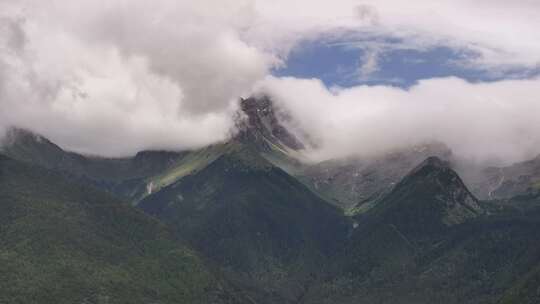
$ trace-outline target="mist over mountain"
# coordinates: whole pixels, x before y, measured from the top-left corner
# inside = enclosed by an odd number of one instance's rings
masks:
[[[0,206],[9,211],[1,223],[20,230],[22,239],[35,237],[32,226],[52,232],[44,238],[54,249],[50,255],[34,255],[32,247],[22,247],[10,240],[19,255],[10,256],[10,265],[27,265],[9,269],[0,276],[19,277],[19,285],[0,286],[7,296],[19,292],[21,300],[44,292],[51,286],[41,282],[32,289],[23,289],[33,282],[28,274],[39,263],[59,276],[59,251],[72,255],[89,249],[107,251],[119,243],[143,249],[141,253],[122,254],[96,264],[97,252],[73,259],[67,267],[72,283],[62,280],[48,299],[85,299],[93,304],[104,296],[117,303],[130,299],[154,299],[169,303],[177,299],[195,299],[201,303],[371,303],[378,301],[400,304],[411,303],[533,303],[538,299],[533,286],[538,275],[538,228],[540,216],[540,193],[534,189],[536,159],[506,168],[472,167],[475,179],[462,179],[454,169],[461,170],[451,151],[442,143],[431,143],[370,158],[352,158],[315,163],[298,162],[298,153],[307,149],[286,126],[286,122],[269,98],[242,100],[242,112],[237,121],[238,132],[228,141],[195,150],[179,152],[143,151],[132,157],[116,158],[91,157],[65,151],[45,137],[20,129],[11,129],[1,155],[0,188]],[[93,265],[108,275],[85,274],[76,265]],[[88,230],[99,234],[81,244],[78,234]],[[493,172],[505,173],[508,182],[493,183]],[[156,275],[151,265],[166,265],[168,275]],[[30,209],[15,209],[13,201],[29,203]],[[56,232],[69,226],[72,232],[63,238]],[[159,237],[146,230],[161,224]],[[87,212],[75,213],[88,208],[98,213],[97,218]],[[479,200],[476,195],[487,192],[489,200]],[[143,277],[133,274],[140,269],[146,272]],[[111,265],[117,260],[129,262]],[[140,286],[133,292],[128,286]],[[477,182],[469,189],[470,180]],[[114,279],[122,272],[122,279]]]
[[[508,1],[416,0],[400,3],[394,0],[334,1],[292,0],[159,0],[84,0],[76,1],[0,0],[0,303],[50,304],[375,304],[540,304],[540,31],[540,3],[527,0]]]
[[[458,155],[499,165],[528,160],[539,154],[538,114],[538,32],[539,8],[528,0],[511,3],[482,1],[475,3],[443,1],[435,5],[421,0],[404,8],[389,1],[357,3],[346,0],[336,4],[308,3],[303,0],[292,1],[288,10],[279,9],[280,5],[254,0],[215,2],[163,1],[153,6],[143,1],[121,2],[83,1],[75,5],[65,0],[46,6],[39,1],[2,1],[0,9],[0,133],[10,126],[28,129],[45,136],[67,150],[110,157],[129,156],[143,150],[190,150],[227,140],[234,127],[239,98],[264,93],[271,97],[282,111],[286,111],[294,134],[307,136],[317,148],[304,151],[307,157],[318,161],[354,155],[375,155],[432,141],[444,142]],[[295,64],[293,55],[303,51],[306,42],[316,43],[321,49],[337,47],[336,52],[313,58],[314,64],[302,68],[307,71],[334,58],[356,52],[355,61],[335,63],[335,77],[351,80],[346,88],[324,81],[327,71],[319,71],[316,78],[287,73],[287,67]],[[421,69],[433,70],[403,86],[398,82],[375,81],[383,68],[399,79],[402,69],[420,69],[415,66],[401,66],[407,59],[418,64],[427,60],[430,65]],[[450,50],[443,62],[430,62],[430,53],[442,49]],[[309,7],[310,14],[301,14],[304,6]],[[399,14],[401,8],[411,14]]]
[[[532,159],[539,154],[540,137],[537,131],[540,127],[535,117],[540,111],[538,99],[538,79],[518,81],[514,80],[475,84],[455,78],[441,78],[422,81],[408,89],[379,86],[360,86],[352,88],[327,88],[320,81],[289,78],[269,78],[260,89],[271,92],[276,104],[288,111],[298,127],[317,143],[318,147],[308,154],[317,161],[358,155],[367,157],[382,154],[436,140],[445,144],[459,157],[499,165]],[[514,92],[520,92],[517,97]]]

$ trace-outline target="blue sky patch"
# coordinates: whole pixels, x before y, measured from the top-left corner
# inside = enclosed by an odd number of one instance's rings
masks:
[[[485,81],[492,81],[509,78],[529,78],[540,74],[540,69],[530,70],[518,69],[507,69],[503,71],[493,71],[477,68],[470,65],[463,64],[467,58],[474,58],[475,54],[443,46],[422,50],[400,48],[397,41],[387,40],[384,45],[388,46],[396,42],[397,48],[388,47],[381,49],[370,47],[361,48],[361,44],[345,43],[311,42],[303,43],[290,54],[285,67],[280,68],[273,71],[274,76],[289,76],[301,78],[319,78],[329,87],[333,86],[348,87],[364,84],[373,85],[392,85],[402,87],[408,87],[415,84],[418,80],[432,78],[453,76],[462,78],[472,82]],[[368,75],[363,74],[361,68],[370,57],[372,61]]]

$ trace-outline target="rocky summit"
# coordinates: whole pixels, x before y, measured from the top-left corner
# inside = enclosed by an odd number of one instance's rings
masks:
[[[278,113],[272,101],[269,97],[264,96],[257,98],[253,97],[240,100],[241,115],[237,121],[237,128],[240,130],[236,137],[239,141],[257,145],[265,150],[269,150],[275,147],[281,149],[301,150],[305,148],[304,144],[278,120]]]

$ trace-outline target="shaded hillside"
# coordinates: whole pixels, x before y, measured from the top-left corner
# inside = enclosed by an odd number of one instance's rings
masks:
[[[435,157],[430,157],[413,170],[386,196],[377,203],[377,207],[358,217],[359,221],[392,223],[397,229],[406,235],[419,236],[429,234],[438,235],[452,226],[464,223],[479,216],[484,213],[477,199],[471,194],[457,174],[443,161]]]
[[[176,231],[228,272],[229,277],[258,292],[255,296],[264,302],[273,298],[274,303],[294,302],[303,294],[305,287],[324,273],[328,260],[343,245],[349,229],[347,221],[338,210],[315,195],[299,182],[261,157],[251,148],[240,145],[233,150],[219,157],[205,168],[195,174],[189,175],[143,200],[139,205],[143,210],[173,225]]]
[[[235,303],[239,303],[227,291],[225,285],[211,273],[195,252],[171,237],[163,225],[139,211],[95,190],[66,181],[56,173],[15,161],[0,155],[0,303],[7,303]]]
[[[498,303],[503,304],[533,304],[540,303],[540,263],[518,279],[516,283],[509,289]]]
[[[358,225],[352,237],[348,250],[341,259],[345,261],[341,273],[328,282],[312,289],[307,298],[309,303],[390,303],[394,304],[453,303],[497,303],[506,293],[510,302],[511,295],[523,293],[522,299],[534,298],[536,290],[529,288],[536,278],[530,272],[540,260],[540,224],[539,201],[527,203],[527,209],[515,212],[510,207],[496,206],[497,202],[487,203],[478,202],[465,187],[456,173],[440,160],[431,157],[411,172],[387,195],[369,211],[356,218]],[[522,284],[515,287],[522,280]]]

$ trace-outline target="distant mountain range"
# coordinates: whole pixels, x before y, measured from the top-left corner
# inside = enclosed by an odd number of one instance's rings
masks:
[[[459,161],[443,143],[429,143],[370,158],[349,158],[310,164],[302,162],[300,156],[309,143],[305,143],[286,127],[284,119],[268,97],[241,99],[241,111],[237,117],[238,133],[227,141],[193,151],[143,151],[132,157],[113,159],[86,156],[66,151],[43,137],[22,129],[11,129],[3,141],[0,157],[0,245],[0,292],[0,303],[361,303],[461,303],[540,303],[540,158],[503,168],[473,167]]]

